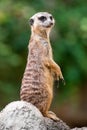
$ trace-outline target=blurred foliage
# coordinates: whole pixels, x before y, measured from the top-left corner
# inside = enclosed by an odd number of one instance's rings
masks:
[[[26,64],[27,54],[27,47],[30,35],[30,30],[28,22],[29,17],[31,17],[34,13],[42,11],[46,11],[52,13],[56,21],[55,26],[51,34],[51,40],[53,51],[55,61],[60,65],[63,72],[64,78],[65,76],[66,85],[65,87],[60,85],[61,87],[59,88],[60,94],[57,96],[60,103],[65,100],[70,100],[70,97],[75,103],[75,99],[76,99],[78,95],[78,93],[76,97],[72,96],[80,90],[87,81],[86,76],[87,78],[87,0],[52,0],[54,1],[48,0],[14,0],[0,0],[0,108],[1,108],[9,102],[15,100],[19,99],[19,92],[21,84],[21,81],[24,70]]]

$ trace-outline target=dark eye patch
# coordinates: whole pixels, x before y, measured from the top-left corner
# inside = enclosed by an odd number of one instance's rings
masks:
[[[48,19],[44,16],[42,16],[38,18],[39,20],[43,22],[47,20]]]
[[[51,15],[50,17],[51,21],[53,18]]]

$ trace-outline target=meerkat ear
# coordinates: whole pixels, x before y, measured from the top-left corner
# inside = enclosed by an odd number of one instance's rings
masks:
[[[29,21],[30,25],[32,26],[34,22],[35,21],[31,18]]]

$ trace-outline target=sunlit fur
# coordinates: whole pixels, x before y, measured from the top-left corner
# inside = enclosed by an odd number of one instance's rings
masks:
[[[49,110],[52,100],[53,96],[53,86],[54,78],[59,79],[59,78],[63,79],[62,73],[59,66],[54,62],[52,54],[52,50],[49,38],[49,34],[51,30],[51,29],[54,25],[54,20],[54,19],[51,20],[50,18],[51,14],[45,12],[41,12],[36,14],[29,19],[34,19],[34,23],[31,26],[31,36],[28,48],[29,48],[29,52],[27,60],[27,63],[23,77],[22,82],[20,96],[21,100],[23,100],[29,102],[33,104],[40,110],[44,117],[45,116],[51,118],[54,120],[58,120],[57,116],[52,112],[50,111]],[[43,16],[47,17],[47,19],[44,23],[37,19],[39,18],[37,17]],[[52,23],[53,23],[53,24],[49,24]]]

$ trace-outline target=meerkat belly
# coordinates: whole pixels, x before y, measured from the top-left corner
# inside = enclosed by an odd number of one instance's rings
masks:
[[[27,65],[27,67],[26,67],[22,82],[21,90],[20,94],[21,100],[23,100],[29,102],[30,102],[35,105],[39,108],[40,108],[40,104],[43,104],[44,100],[45,101],[49,102],[49,99],[52,99],[53,95],[53,91],[52,89],[53,83],[52,79],[53,80],[52,76],[50,72],[47,68],[41,67],[43,66],[39,63],[35,63],[38,61],[30,61]]]

